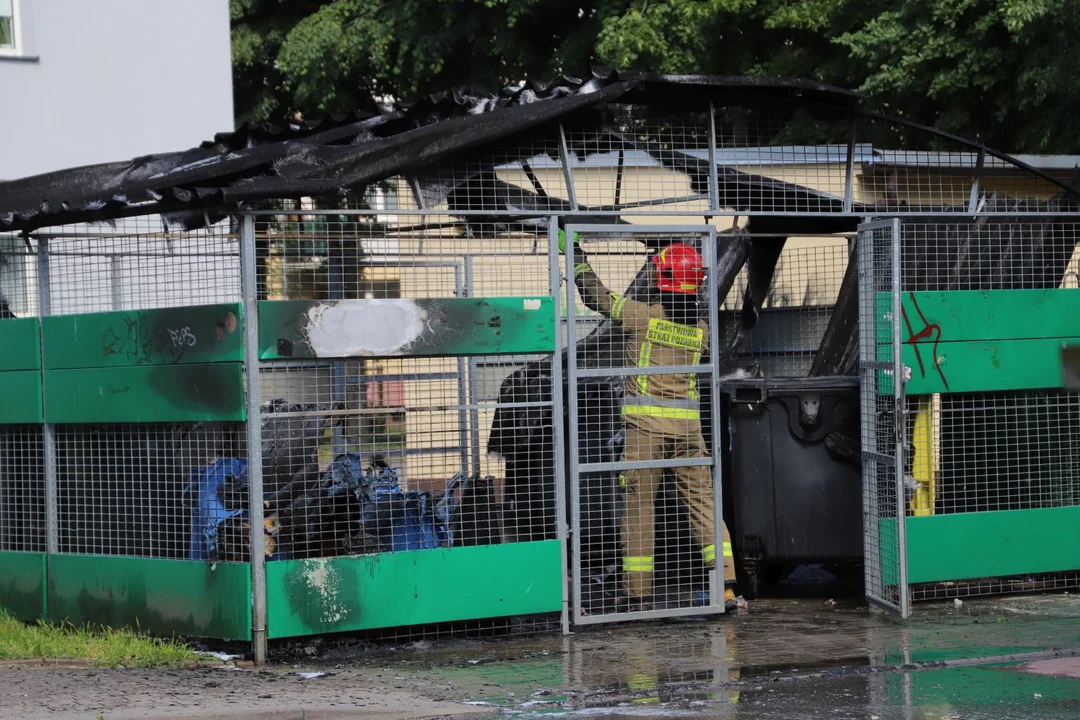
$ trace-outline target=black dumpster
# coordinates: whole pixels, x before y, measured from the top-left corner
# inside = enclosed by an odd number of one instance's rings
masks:
[[[737,566],[740,570],[743,594],[756,597],[759,579],[777,568],[810,563],[858,563],[863,553],[861,470],[850,455],[838,453],[826,437],[859,417],[857,377],[816,377],[812,378],[756,378],[725,383],[731,475],[734,513],[731,529]]]

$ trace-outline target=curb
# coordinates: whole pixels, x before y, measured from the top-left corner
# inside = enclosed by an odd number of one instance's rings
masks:
[[[42,667],[68,668],[73,669],[82,668],[145,669],[156,669],[154,668],[141,668],[137,666],[132,667],[120,665],[107,665],[101,660],[85,658],[29,658],[25,659],[0,660],[0,669],[9,668]],[[191,669],[229,667],[254,668],[253,661],[237,660],[223,661],[215,660],[199,660],[189,661],[174,667],[178,668]]]
[[[285,709],[257,709],[211,713],[196,711],[190,713],[176,712],[164,714],[155,713],[123,714],[107,713],[105,717],[120,720],[155,720],[167,718],[171,720],[275,720],[485,720],[499,716],[501,712],[486,708],[478,709],[475,713],[467,710],[451,713],[439,713],[408,711],[377,711],[365,710],[289,708]]]

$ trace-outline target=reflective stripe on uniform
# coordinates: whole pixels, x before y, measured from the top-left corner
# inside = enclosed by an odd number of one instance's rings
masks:
[[[582,276],[592,271],[591,266],[587,263],[577,263],[574,268],[574,277],[577,278]]]
[[[622,568],[624,572],[652,572],[654,569],[654,558],[650,556],[645,556],[635,557],[629,556],[622,559]]]
[[[623,473],[619,473],[619,485],[623,487],[625,487],[627,483],[627,476]]]
[[[643,342],[639,350],[638,367],[648,367],[650,362],[652,345],[650,342]],[[636,378],[637,384],[640,391],[643,396],[648,396],[648,376],[643,375]]]
[[[622,311],[624,306],[627,301],[627,296],[617,296],[617,297],[612,306],[612,319],[621,319]]]
[[[699,395],[697,389],[697,377],[696,373],[690,373],[688,380],[688,398],[695,400],[699,399]],[[701,352],[694,352],[691,363],[693,365],[698,365],[701,359]]]
[[[622,415],[637,415],[655,417],[666,419],[685,419],[689,420],[700,419],[700,411],[696,409],[680,408],[649,405],[624,405],[622,408]]]
[[[710,563],[715,561],[716,553],[716,549],[714,544],[709,544],[711,545],[704,546],[701,551],[703,562]],[[733,557],[732,546],[730,541],[725,541],[722,545],[723,557]]]

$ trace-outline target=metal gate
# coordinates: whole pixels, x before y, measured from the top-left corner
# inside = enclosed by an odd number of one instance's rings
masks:
[[[905,477],[906,419],[904,409],[904,367],[901,354],[900,309],[900,219],[891,219],[860,224],[858,233],[860,370],[864,523],[865,592],[867,599],[906,618],[909,614],[905,529]]]
[[[709,521],[709,515],[722,516],[719,464],[715,460],[719,446],[719,402],[710,402],[716,391],[716,374],[704,348],[719,348],[715,269],[716,233],[712,226],[568,225],[565,237],[576,238],[578,248],[568,241],[565,255],[568,395],[568,424],[572,543],[573,620],[577,624],[722,613],[724,608],[721,570],[708,570],[704,560],[715,558],[716,567],[723,568],[721,523]],[[693,338],[682,343],[651,331],[632,360],[627,362],[624,328],[633,322],[661,324],[636,301],[651,300],[650,257],[675,241],[698,247],[706,269],[704,289],[689,312],[694,313]],[[688,408],[640,409],[655,400],[648,390],[660,375],[687,389]],[[589,299],[580,293],[574,276],[583,273],[586,261],[609,291],[593,292]],[[629,603],[627,582],[635,583],[633,596],[649,595],[649,603]],[[664,353],[672,358],[689,356],[691,363],[676,365],[663,362]],[[687,315],[674,333],[692,324]],[[637,413],[635,421],[627,425],[623,420]]]

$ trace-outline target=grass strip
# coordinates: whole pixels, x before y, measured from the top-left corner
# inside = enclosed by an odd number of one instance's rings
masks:
[[[38,658],[57,659],[85,659],[104,666],[141,667],[145,668],[183,666],[199,659],[188,646],[173,640],[150,637],[138,630],[99,628],[88,626],[77,627],[69,623],[54,625],[39,620],[36,624],[25,624],[0,609],[0,660],[13,660]]]

